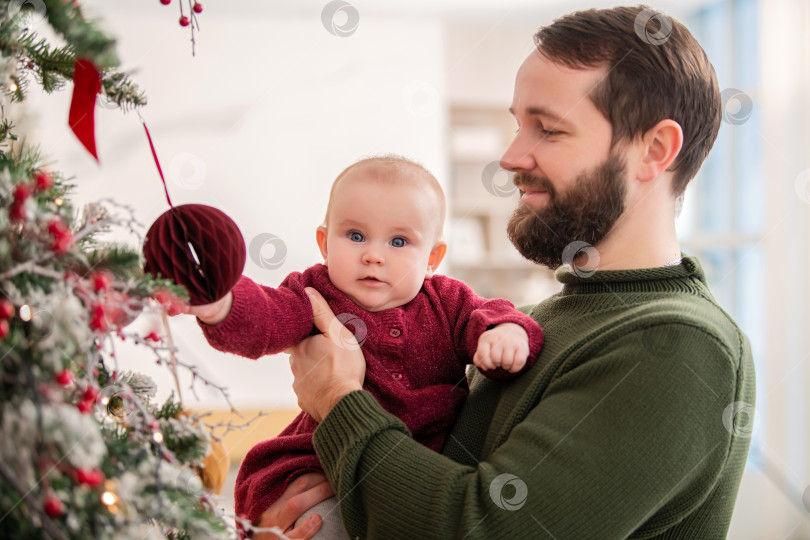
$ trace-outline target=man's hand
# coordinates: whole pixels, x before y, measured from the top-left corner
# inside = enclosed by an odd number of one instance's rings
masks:
[[[312,288],[306,289],[312,303],[315,326],[323,333],[305,339],[295,346],[287,350],[290,355],[290,364],[294,377],[293,388],[298,398],[298,404],[301,409],[311,415],[317,422],[321,422],[341,398],[352,391],[362,389],[366,365],[362,352],[353,334],[344,326],[337,319],[322,296]]]
[[[512,373],[520,371],[525,365],[530,351],[528,340],[528,335],[524,328],[514,323],[502,323],[486,331],[480,336],[477,349],[472,362],[482,370],[490,370],[500,367]]]
[[[230,290],[224,297],[210,304],[191,306],[187,304],[181,304],[178,309],[179,313],[194,315],[201,321],[206,324],[215,325],[223,321],[230,312],[233,302],[233,294]],[[179,314],[170,312],[170,315]]]
[[[261,528],[267,528],[278,527],[288,539],[309,539],[321,528],[322,518],[316,514],[309,517],[295,528],[291,528],[302,514],[317,504],[332,496],[333,492],[324,474],[319,472],[304,473],[294,479],[279,498],[263,513],[257,526]],[[258,532],[250,537],[254,540],[279,540],[279,536],[270,532]]]

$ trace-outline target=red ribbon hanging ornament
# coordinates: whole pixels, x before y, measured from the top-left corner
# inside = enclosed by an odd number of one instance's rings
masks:
[[[144,271],[156,277],[168,278],[187,289],[192,306],[210,304],[222,298],[235,286],[243,271],[246,260],[246,248],[243,237],[236,223],[228,216],[216,208],[200,204],[173,205],[169,196],[168,189],[149,130],[144,122],[144,127],[153,157],[161,179],[170,209],[160,216],[149,229],[143,243]]]
[[[96,98],[101,89],[101,74],[91,60],[77,57],[74,70],[74,89],[69,114],[69,125],[78,139],[93,157],[98,161],[98,157],[96,148],[94,118]]]

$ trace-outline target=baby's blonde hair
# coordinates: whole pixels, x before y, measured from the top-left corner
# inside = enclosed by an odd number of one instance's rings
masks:
[[[438,181],[430,171],[420,164],[407,158],[393,154],[386,154],[366,158],[359,160],[345,168],[336,178],[331,188],[329,200],[323,225],[328,226],[329,215],[332,201],[336,188],[344,177],[351,171],[359,167],[368,168],[368,178],[381,182],[409,182],[414,186],[421,184],[432,190],[435,195],[440,214],[438,236],[441,237],[446,213],[446,202],[444,193]]]

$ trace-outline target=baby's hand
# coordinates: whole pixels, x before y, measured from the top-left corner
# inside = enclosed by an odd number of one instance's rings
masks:
[[[213,325],[217,324],[226,318],[231,309],[233,301],[233,292],[228,292],[224,297],[210,304],[191,306],[187,304],[182,304],[177,312],[180,313],[190,314],[196,316],[201,321],[206,324]],[[176,313],[169,313],[173,316]]]
[[[482,370],[490,370],[500,367],[512,373],[518,372],[525,366],[529,353],[528,334],[522,326],[514,323],[502,323],[487,331],[480,336],[477,349],[472,362]]]

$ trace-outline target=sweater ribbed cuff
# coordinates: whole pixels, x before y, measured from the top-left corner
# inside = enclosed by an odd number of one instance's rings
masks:
[[[403,422],[383,409],[370,392],[358,390],[349,393],[340,400],[318,426],[313,435],[313,444],[320,460],[325,469],[333,467],[340,462],[340,458],[348,451],[357,449],[375,434],[388,429],[397,429],[409,435],[409,431]]]

